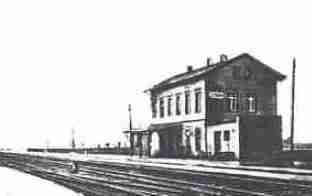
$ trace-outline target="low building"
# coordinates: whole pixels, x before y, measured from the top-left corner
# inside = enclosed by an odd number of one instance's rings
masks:
[[[151,100],[152,118],[151,124],[147,130],[132,132],[133,137],[137,137],[137,147],[141,147],[140,155],[164,157],[207,157],[230,152],[237,160],[271,153],[282,149],[281,124],[281,118],[277,113],[277,82],[284,80],[285,76],[248,54],[242,54],[229,60],[226,55],[221,55],[219,62],[212,64],[209,59],[204,67],[194,69],[189,65],[186,72],[171,77],[155,85],[146,91],[150,96]]]

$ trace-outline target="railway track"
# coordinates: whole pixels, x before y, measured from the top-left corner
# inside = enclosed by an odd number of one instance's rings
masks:
[[[136,195],[141,196],[145,195],[200,196],[209,196],[213,195],[228,196],[297,196],[312,196],[312,184],[293,181],[280,180],[243,176],[212,173],[204,173],[175,169],[170,169],[162,167],[125,164],[108,162],[91,162],[77,161],[75,162],[79,169],[74,173],[69,172],[71,168],[70,164],[71,160],[32,156],[28,155],[0,153],[0,160],[2,165],[20,170],[55,182],[88,196],[109,195]]]

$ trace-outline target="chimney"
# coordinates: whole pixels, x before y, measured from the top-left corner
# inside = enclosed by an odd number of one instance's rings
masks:
[[[224,62],[228,60],[227,55],[223,54],[221,54],[220,57],[220,62]]]
[[[212,60],[209,56],[206,61],[206,66],[208,67],[212,65]]]
[[[189,72],[193,71],[193,67],[190,65],[188,65],[187,68],[187,72]]]

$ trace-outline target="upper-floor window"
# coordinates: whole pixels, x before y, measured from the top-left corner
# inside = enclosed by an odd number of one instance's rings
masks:
[[[161,118],[164,117],[164,98],[160,98],[159,105],[160,116]]]
[[[201,111],[201,104],[202,94],[201,89],[196,89],[195,92],[195,111],[196,113],[200,113]]]
[[[172,112],[172,108],[171,110],[172,106],[172,98],[173,97],[169,96],[167,102],[167,115],[170,116],[171,116]]]
[[[248,112],[256,112],[257,108],[256,109],[257,103],[256,96],[254,95],[248,95],[247,98],[246,107]]]
[[[227,97],[228,99],[228,111],[233,112],[237,112],[238,110],[238,98],[237,93],[229,93]]]
[[[176,96],[176,115],[180,115],[181,113],[181,96],[182,95],[178,94]]]
[[[190,95],[190,91],[185,91],[185,114],[190,114],[191,110],[191,104]]]
[[[157,115],[157,100],[154,98],[152,98],[152,116],[154,119]]]

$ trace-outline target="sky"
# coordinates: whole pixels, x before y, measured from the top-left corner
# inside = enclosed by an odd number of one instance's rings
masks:
[[[312,51],[312,30],[311,23],[312,13],[310,9],[309,1],[274,1],[185,1],[181,0],[177,1],[160,0],[156,1],[139,0],[89,1],[75,0],[33,1],[0,1],[0,147],[23,148],[21,147],[69,146],[72,129],[74,129],[78,145],[93,146],[109,142],[113,144],[123,140],[122,132],[128,128],[128,104],[132,104],[134,125],[139,128],[148,125],[151,116],[149,98],[143,91],[160,81],[175,74],[186,71],[186,65],[192,65],[196,68],[204,65],[207,57],[211,57],[216,62],[221,54],[226,54],[230,58],[246,52],[286,75],[287,79],[279,84],[278,98],[278,113],[283,116],[283,138],[289,136],[291,70],[293,57],[297,59],[295,142],[312,142],[309,119],[312,107],[310,85],[312,81],[309,71],[311,64],[310,51]]]

